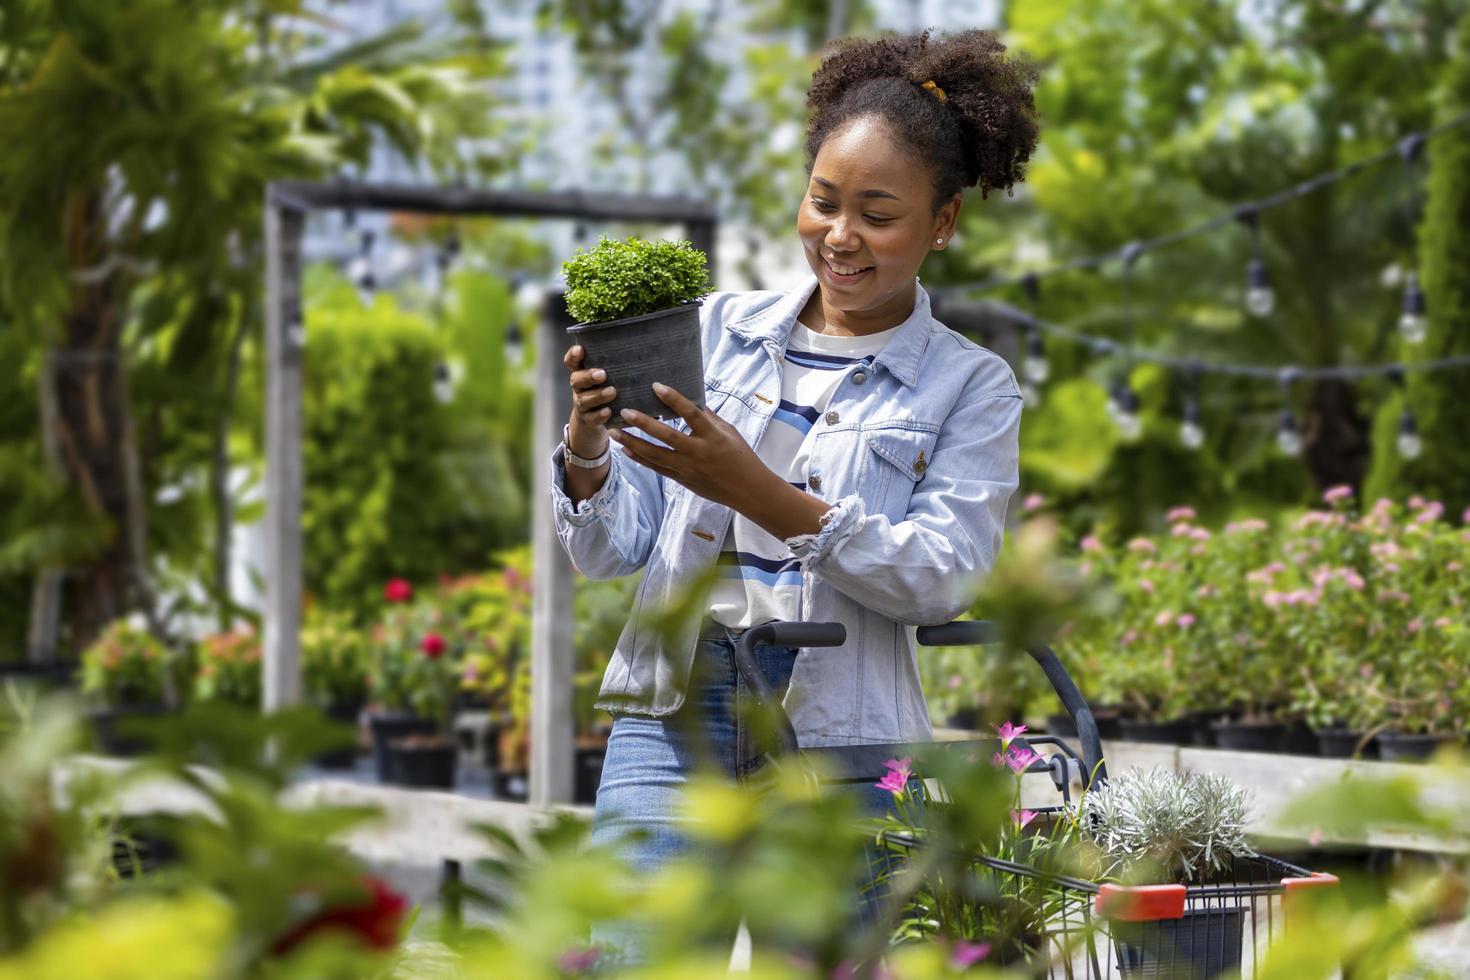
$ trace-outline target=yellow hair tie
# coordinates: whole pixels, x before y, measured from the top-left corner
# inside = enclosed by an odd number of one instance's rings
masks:
[[[943,89],[938,86],[934,81],[930,80],[923,83],[921,87],[933,93],[938,98],[941,103],[947,102],[947,96]]]

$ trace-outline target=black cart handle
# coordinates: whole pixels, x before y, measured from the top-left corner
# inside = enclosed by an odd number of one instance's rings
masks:
[[[750,628],[742,634],[734,649],[736,666],[760,709],[773,718],[779,755],[793,755],[799,751],[796,735],[789,718],[757,663],[753,649],[760,643],[796,647],[830,647],[842,645],[846,639],[846,628],[840,623],[793,622],[773,622]],[[1100,735],[1090,708],[1061,662],[1047,645],[1030,648],[1027,652],[1040,666],[1077,727],[1085,769],[1083,776],[1084,785],[1091,786],[1106,779]],[[1000,630],[990,621],[957,621],[935,626],[918,627],[916,641],[923,646],[961,646],[994,644],[1000,641]]]
[[[1067,712],[1076,724],[1086,772],[1082,775],[1084,785],[1090,787],[1096,782],[1107,781],[1099,730],[1089,706],[1063,665],[1049,646],[1038,645],[1028,649],[1028,653],[1043,670]],[[1000,643],[1000,631],[994,623],[987,621],[956,621],[936,626],[917,628],[915,637],[920,645],[928,647],[982,645]]]
[[[758,709],[767,713],[773,721],[781,755],[795,755],[799,750],[796,734],[789,717],[777,699],[766,677],[759,667],[754,651],[758,644],[794,647],[840,647],[846,640],[846,628],[841,622],[769,622],[743,631],[734,649],[735,664],[757,703]]]

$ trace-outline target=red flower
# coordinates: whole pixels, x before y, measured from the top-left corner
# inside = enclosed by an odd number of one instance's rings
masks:
[[[446,648],[445,640],[440,634],[431,632],[424,635],[421,641],[421,649],[424,655],[431,659],[437,659],[442,656]]]
[[[367,947],[379,950],[389,949],[396,945],[407,904],[406,899],[389,888],[380,878],[365,876],[363,882],[367,894],[356,902],[325,910],[293,928],[274,944],[272,952],[278,954],[288,951],[318,932],[333,930],[356,936]]]
[[[413,595],[413,588],[410,582],[402,578],[393,578],[386,583],[384,593],[386,600],[390,603],[402,603],[410,601]]]

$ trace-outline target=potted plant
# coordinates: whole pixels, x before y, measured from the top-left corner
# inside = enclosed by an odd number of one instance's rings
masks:
[[[143,627],[120,619],[108,625],[82,656],[82,692],[92,703],[89,713],[98,746],[105,752],[116,755],[131,755],[142,749],[140,742],[118,729],[129,718],[159,715],[166,711],[165,676],[170,664],[166,648]]]
[[[602,237],[592,250],[581,250],[564,264],[566,309],[577,323],[567,330],[573,340],[584,348],[584,366],[606,370],[608,384],[617,389],[608,426],[622,426],[621,410],[628,407],[654,417],[668,417],[672,410],[655,395],[651,386],[657,381],[670,386],[700,407],[704,405],[704,369],[698,303],[711,290],[705,255],[686,242],[644,241],[631,236],[624,242]]]
[[[444,634],[430,630],[421,635],[417,648],[405,657],[403,680],[409,703],[415,716],[430,723],[429,730],[405,733],[388,740],[386,747],[388,781],[402,786],[451,789],[456,783],[458,748],[450,733],[449,727],[461,679],[461,670],[449,639]]]
[[[436,729],[434,721],[414,711],[408,679],[409,668],[420,655],[420,645],[425,635],[432,632],[444,637],[446,618],[436,606],[423,600],[415,601],[412,586],[403,579],[391,579],[384,588],[387,609],[370,629],[368,637],[370,711],[368,716],[375,775],[380,782],[390,781],[388,746],[390,742],[408,735],[433,733]]]
[[[1250,803],[1245,791],[1220,775],[1159,770],[1130,769],[1088,792],[1082,800],[1081,832],[1098,846],[1107,865],[1106,877],[1125,885],[1184,884],[1207,883],[1228,877],[1236,859],[1256,856],[1245,835]],[[1248,907],[1222,899],[1218,907],[1186,910],[1182,918],[1137,922],[1113,922],[1110,929],[1124,975],[1155,976],[1166,963],[1174,976],[1210,976],[1231,973],[1240,967],[1244,919]]]
[[[313,608],[307,615],[301,634],[302,682],[306,698],[320,707],[328,717],[357,731],[359,718],[367,700],[369,680],[369,661],[366,640],[347,614],[323,612]],[[356,745],[349,745],[322,755],[317,762],[327,768],[350,768],[356,763]]]
[[[194,697],[200,701],[224,701],[249,709],[259,709],[262,696],[261,642],[253,627],[245,627],[236,630],[206,635],[200,639],[197,649],[198,662],[194,686]]]

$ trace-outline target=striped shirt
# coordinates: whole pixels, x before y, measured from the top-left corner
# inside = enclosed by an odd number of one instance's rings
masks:
[[[900,327],[861,337],[833,336],[816,332],[799,323],[794,324],[782,366],[781,400],[755,450],[763,463],[798,489],[809,493],[805,480],[809,452],[807,438],[841,380],[857,365],[869,366]],[[719,575],[710,593],[708,612],[715,621],[732,628],[743,628],[775,620],[794,620],[799,616],[801,585],[800,566],[785,543],[736,512],[717,560]]]

